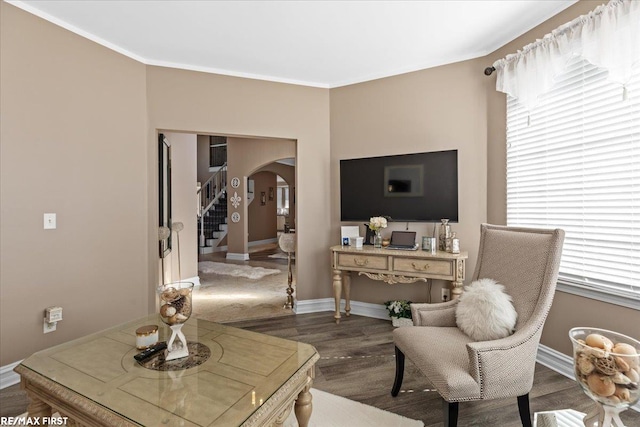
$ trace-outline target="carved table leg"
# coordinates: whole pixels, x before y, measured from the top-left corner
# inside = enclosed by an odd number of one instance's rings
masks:
[[[312,410],[312,395],[309,390],[311,388],[314,376],[315,368],[312,367],[309,372],[307,384],[303,390],[299,393],[298,397],[295,402],[294,410],[296,418],[298,422],[299,427],[307,427],[311,416]]]
[[[347,272],[343,272],[343,285],[346,304],[345,305],[345,313],[347,317],[350,316],[351,307],[350,306],[350,291],[351,277],[350,272],[346,271]]]
[[[51,417],[52,413],[52,408],[47,404],[34,395],[34,394],[27,390],[27,392],[30,402],[27,408],[28,416],[31,417],[36,417],[40,418],[45,417]]]
[[[333,270],[333,285],[335,305],[335,313],[334,317],[337,325],[340,321],[341,316],[340,313],[340,302],[342,290],[342,275],[340,270]]]
[[[452,282],[452,299],[455,299],[459,297],[463,292],[463,282],[461,281],[456,281]]]
[[[457,259],[455,262],[454,281],[452,281],[452,300],[458,298],[462,294],[463,290],[463,282],[465,278],[465,263],[464,259]]]

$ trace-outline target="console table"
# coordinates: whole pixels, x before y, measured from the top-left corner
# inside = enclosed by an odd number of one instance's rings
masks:
[[[445,280],[452,282],[452,298],[458,298],[462,292],[463,281],[465,277],[465,261],[468,257],[468,253],[453,254],[440,251],[434,254],[420,250],[413,251],[393,250],[382,248],[375,248],[371,246],[358,249],[352,246],[345,246],[337,245],[330,248],[332,255],[333,283],[335,304],[335,315],[336,323],[340,322],[340,301],[344,289],[346,317],[350,315],[350,272],[356,272],[369,278],[391,284],[411,283],[433,279]]]

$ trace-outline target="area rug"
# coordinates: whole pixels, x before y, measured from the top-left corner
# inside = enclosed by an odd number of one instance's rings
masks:
[[[404,417],[364,404],[315,389],[311,389],[312,399],[312,413],[308,427],[414,427],[425,427],[422,422]],[[299,427],[293,410],[285,422],[283,427]],[[27,412],[15,418],[27,418]],[[53,417],[60,421],[59,413],[54,413]]]
[[[348,399],[315,389],[311,389],[313,410],[308,427],[392,427],[424,427],[423,421],[414,420],[386,411]],[[284,427],[297,427],[298,423],[292,410],[292,412],[284,423]]]
[[[281,270],[277,269],[269,269],[261,267],[254,267],[247,265],[241,265],[220,263],[209,261],[203,261],[198,263],[198,271],[205,274],[212,273],[222,275],[227,275],[237,277],[242,277],[250,279],[260,279],[266,276],[281,273]]]

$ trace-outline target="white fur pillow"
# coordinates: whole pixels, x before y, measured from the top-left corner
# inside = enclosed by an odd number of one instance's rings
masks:
[[[460,330],[476,341],[487,341],[506,337],[512,334],[517,318],[517,314],[513,306],[511,297],[504,292],[504,287],[491,279],[480,279],[467,286],[459,299],[456,309],[456,323]]]

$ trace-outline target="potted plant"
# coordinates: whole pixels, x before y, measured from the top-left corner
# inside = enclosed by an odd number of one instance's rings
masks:
[[[411,311],[410,307],[411,301],[403,300],[398,300],[396,301],[388,301],[384,303],[385,306],[392,320],[393,327],[406,326],[413,326]]]

